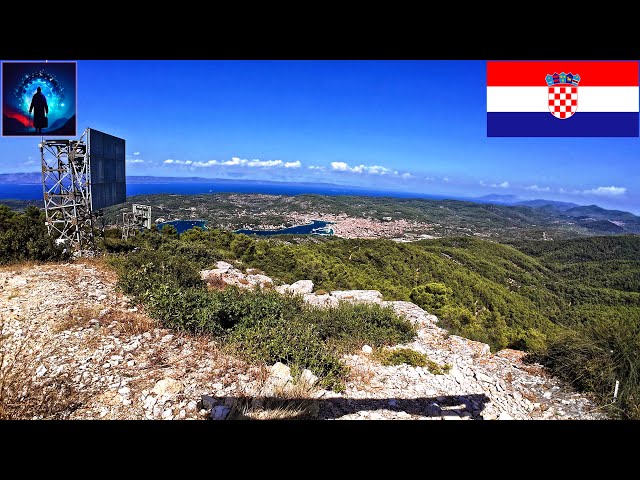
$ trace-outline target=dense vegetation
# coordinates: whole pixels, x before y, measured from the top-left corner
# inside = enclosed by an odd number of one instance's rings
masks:
[[[28,206],[22,214],[11,210],[6,205],[0,205],[0,264],[29,260],[38,261],[44,261],[62,259],[65,255],[64,248],[55,244],[54,240],[49,236],[44,221],[44,214],[36,207]]]
[[[391,309],[373,305],[354,305],[343,303],[331,309],[308,307],[299,296],[283,296],[273,291],[248,291],[230,287],[223,290],[208,290],[199,277],[199,268],[207,263],[195,248],[196,255],[189,255],[190,245],[181,244],[174,236],[163,233],[146,235],[148,243],[136,251],[112,260],[120,275],[119,284],[123,291],[145,304],[150,314],[172,328],[194,332],[211,334],[221,339],[227,347],[248,360],[272,363],[279,361],[289,365],[295,375],[307,368],[320,377],[321,386],[342,390],[346,368],[338,356],[367,344],[380,347],[409,341],[415,337],[415,331],[409,321],[398,317]],[[191,237],[209,237],[202,232],[192,231]],[[116,242],[110,241],[106,244],[113,246]]]
[[[259,239],[220,230],[203,231],[194,229],[178,237],[165,234],[148,234],[131,242],[151,249],[163,258],[179,254],[181,269],[191,261],[194,269],[211,267],[217,260],[235,260],[246,267],[259,268],[279,282],[289,283],[301,279],[311,279],[318,290],[351,289],[378,289],[388,299],[410,300],[439,316],[441,324],[454,333],[490,344],[493,350],[508,347],[527,350],[559,375],[581,389],[595,393],[603,403],[611,402],[616,379],[620,381],[620,394],[615,406],[624,417],[640,418],[637,371],[640,359],[640,236],[595,237],[549,242],[519,242],[509,245],[468,238],[453,238],[404,243],[382,240],[352,240],[311,237],[274,237]],[[106,247],[116,251],[121,247],[113,243]],[[157,281],[150,278],[148,288]]]

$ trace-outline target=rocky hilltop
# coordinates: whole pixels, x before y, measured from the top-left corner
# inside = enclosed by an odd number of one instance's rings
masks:
[[[345,392],[337,393],[315,388],[316,377],[307,369],[295,379],[287,366],[278,363],[271,366],[251,365],[223,353],[212,339],[164,329],[115,289],[115,275],[99,261],[84,261],[62,264],[11,266],[0,269],[0,351],[6,355],[0,374],[9,389],[22,389],[13,416],[31,412],[29,418],[140,419],[257,418],[378,419],[586,419],[603,418],[594,403],[548,375],[540,365],[524,362],[524,353],[508,349],[492,354],[487,345],[450,334],[438,326],[438,318],[407,301],[383,301],[379,291],[365,290],[317,292],[309,279],[275,287],[271,278],[253,270],[243,272],[226,262],[218,262],[216,269],[201,271],[201,277],[215,289],[231,283],[242,288],[275,288],[283,294],[300,294],[311,304],[330,307],[341,301],[378,303],[390,307],[416,325],[418,334],[416,341],[392,348],[407,348],[427,355],[434,363],[447,366],[447,371],[433,373],[427,368],[406,365],[384,366],[372,355],[370,346],[343,358],[350,370]]]

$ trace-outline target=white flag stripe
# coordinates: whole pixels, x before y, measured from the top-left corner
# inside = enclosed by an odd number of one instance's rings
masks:
[[[578,87],[578,112],[639,112],[639,88],[634,86],[618,87],[610,87],[600,86],[588,87]],[[548,86],[532,87],[501,87],[487,87],[487,112],[548,112]]]

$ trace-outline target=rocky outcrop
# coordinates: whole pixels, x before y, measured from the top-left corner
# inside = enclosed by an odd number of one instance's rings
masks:
[[[375,349],[363,347],[361,351],[342,357],[350,369],[345,392],[339,393],[322,390],[314,373],[306,369],[296,378],[286,365],[264,366],[247,364],[222,352],[212,339],[168,330],[146,316],[142,308],[130,307],[128,299],[115,290],[115,274],[96,263],[68,263],[30,266],[0,269],[0,319],[3,326],[0,348],[9,355],[19,346],[27,345],[22,351],[35,386],[68,376],[79,399],[65,418],[82,419],[228,419],[242,399],[304,394],[318,404],[313,418],[336,419],[587,419],[602,417],[595,405],[546,373],[540,365],[527,363],[523,352],[507,349],[492,354],[487,345],[454,335],[439,327],[437,318],[410,302],[384,301],[377,291],[355,291],[309,293],[310,281],[299,283],[303,298],[311,304],[330,307],[341,301],[370,301],[389,307],[412,322],[417,328],[417,339],[403,346],[422,353],[438,365],[451,367],[445,374],[433,374],[427,367],[385,366],[376,361]],[[226,262],[219,262],[213,270],[202,272],[204,279],[216,275],[223,286],[241,278],[250,283],[259,275],[253,287],[269,288],[270,278],[258,273],[243,273]]]

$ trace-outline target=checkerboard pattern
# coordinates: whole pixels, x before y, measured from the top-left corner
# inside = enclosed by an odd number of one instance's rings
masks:
[[[556,86],[548,87],[548,103],[551,114],[560,119],[566,119],[572,116],[577,110],[578,86]]]

